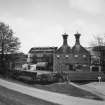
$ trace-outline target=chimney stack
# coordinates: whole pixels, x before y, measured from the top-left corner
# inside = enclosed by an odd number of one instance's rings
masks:
[[[80,44],[80,36],[82,35],[77,32],[75,35],[76,42],[74,43],[76,44]]]
[[[67,40],[68,36],[65,32],[62,36],[63,36],[63,43],[64,47],[66,45],[68,45]]]

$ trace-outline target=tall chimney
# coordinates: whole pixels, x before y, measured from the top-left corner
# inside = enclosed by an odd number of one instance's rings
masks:
[[[75,35],[76,42],[74,43],[76,44],[80,44],[80,36],[82,35],[77,32]]]
[[[68,44],[67,41],[68,36],[65,32],[62,36],[63,38],[63,44],[57,51],[57,53],[64,53],[68,54],[71,53],[71,49]]]
[[[63,45],[68,45],[67,40],[68,36],[65,32],[62,36],[63,36]]]

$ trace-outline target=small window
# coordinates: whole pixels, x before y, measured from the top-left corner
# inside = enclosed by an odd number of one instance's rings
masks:
[[[74,55],[75,58],[79,57],[77,56],[79,55]]]
[[[40,58],[44,56],[42,53],[37,53],[36,56]]]
[[[60,58],[60,55],[57,55],[57,58]]]
[[[79,64],[75,64],[75,67],[79,66],[77,65]]]
[[[70,57],[68,56],[70,55],[65,55],[66,58]]]
[[[86,55],[83,55],[83,58],[86,58]]]
[[[33,57],[33,54],[30,53],[29,55],[28,53],[28,57]]]
[[[85,65],[84,63],[83,67],[87,67],[86,63]]]

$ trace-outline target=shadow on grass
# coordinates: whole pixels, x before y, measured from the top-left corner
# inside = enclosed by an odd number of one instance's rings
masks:
[[[34,82],[31,81],[19,80],[30,85],[33,87],[40,89],[41,89],[53,92],[60,93],[72,96],[77,97],[81,97],[82,98],[96,100],[100,101],[104,101],[104,99],[99,96],[96,95],[92,93],[78,88],[73,86],[66,83],[48,82],[44,81],[42,82],[38,81],[34,81]]]
[[[37,81],[33,80],[32,82],[32,80],[28,80],[20,78],[14,78],[16,79],[10,78],[15,81],[19,81],[20,83],[24,83],[31,86],[36,88],[45,90],[58,93],[62,93],[70,96],[79,97],[83,98],[96,100],[103,101],[104,99],[90,92],[85,91],[69,84],[65,83],[61,83],[48,81]],[[75,83],[80,84],[82,84],[80,85],[90,83],[90,81],[79,81]]]

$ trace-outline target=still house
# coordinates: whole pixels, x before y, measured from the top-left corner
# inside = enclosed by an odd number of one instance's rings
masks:
[[[89,71],[90,63],[90,54],[80,43],[80,36],[82,36],[78,33],[75,34],[75,41],[76,39],[75,44],[71,49],[67,42],[68,35],[66,33],[62,35],[63,37],[63,45],[59,48],[58,48],[54,54],[53,63],[54,61],[53,70],[55,72],[61,72],[76,71]]]

